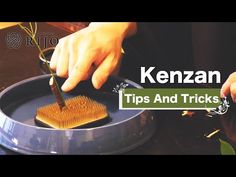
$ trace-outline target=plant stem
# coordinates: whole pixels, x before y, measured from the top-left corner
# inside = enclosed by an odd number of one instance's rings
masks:
[[[42,56],[45,61],[47,61],[45,56],[42,51],[35,38],[32,38],[38,49],[39,49],[40,53],[42,53]],[[45,62],[46,65],[48,70],[49,70],[50,73],[53,78],[54,76],[54,74],[49,65],[48,62]]]
[[[62,95],[61,91],[55,78],[54,74],[49,65],[47,62],[46,58],[41,49],[35,37],[36,37],[37,28],[37,24],[35,21],[35,30],[33,30],[33,26],[32,26],[31,22],[29,23],[31,30],[29,30],[29,29],[25,27],[20,24],[18,24],[20,27],[22,29],[29,35],[39,50],[42,55],[43,58],[46,62],[45,63],[47,67],[48,71],[49,69],[50,74],[53,79],[54,82],[53,83],[55,84],[55,88],[59,94],[58,96],[61,98],[61,102],[65,105],[65,101]]]

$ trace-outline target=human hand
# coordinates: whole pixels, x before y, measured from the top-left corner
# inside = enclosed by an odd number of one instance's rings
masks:
[[[220,95],[222,98],[226,96],[230,93],[233,101],[236,102],[236,72],[235,72],[231,74],[230,75],[223,85],[221,89]]]
[[[92,83],[95,88],[98,89],[105,83],[109,76],[118,64],[120,59],[121,53],[122,43],[125,37],[135,32],[136,30],[136,24],[134,23],[122,22],[124,23],[96,23],[92,23],[87,27],[77,32],[65,37],[61,39],[56,47],[51,59],[50,66],[54,71],[55,69],[58,76],[68,78],[62,86],[62,90],[66,92],[72,90],[80,81],[88,79],[92,75]]]

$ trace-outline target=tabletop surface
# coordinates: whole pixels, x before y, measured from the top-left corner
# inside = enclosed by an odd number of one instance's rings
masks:
[[[133,150],[124,154],[204,154],[220,154],[219,137],[225,137],[225,135],[220,118],[216,117],[211,118],[206,116],[201,112],[197,112],[193,117],[182,117],[182,111],[155,111],[155,117],[157,120],[157,129],[153,137],[144,144]],[[17,82],[30,77],[43,74],[39,66],[38,53],[37,49],[23,31],[17,26],[12,27],[6,28],[0,30],[0,85],[0,92],[9,86]],[[68,34],[67,32],[45,23],[39,23],[38,30],[38,34],[40,45],[43,48],[54,46],[56,40]],[[17,154],[3,147],[0,147],[0,154]],[[210,139],[205,136],[218,129],[222,130]]]

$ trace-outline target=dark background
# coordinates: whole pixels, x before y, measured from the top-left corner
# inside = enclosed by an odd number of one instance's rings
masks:
[[[221,73],[222,83],[225,81],[229,74],[235,71],[236,61],[236,23],[232,22],[145,22],[141,23],[138,23],[138,31],[136,35],[126,40],[124,44],[125,51],[127,52],[123,62],[121,75],[122,74],[140,83],[140,66],[156,66],[158,71],[163,70],[169,71],[170,70],[202,70],[206,71],[213,70],[219,70]],[[163,85],[153,84],[155,85],[146,83],[143,87],[157,87]],[[216,85],[212,84],[211,86],[215,86],[220,87],[221,85]]]

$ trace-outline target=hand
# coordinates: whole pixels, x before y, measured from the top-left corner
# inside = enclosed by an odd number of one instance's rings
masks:
[[[80,81],[88,79],[92,75],[92,83],[95,88],[98,89],[105,83],[109,76],[116,67],[120,59],[121,53],[122,43],[125,37],[135,32],[136,30],[136,23],[125,23],[91,23],[88,27],[61,39],[56,47],[50,62],[50,66],[54,71],[55,69],[58,76],[68,78],[62,86],[62,90],[66,92],[72,90]]]
[[[235,102],[236,102],[236,72],[235,72],[231,74],[228,78],[223,85],[221,89],[221,93],[220,93],[222,98],[226,96],[230,93],[231,93],[232,100]]]

